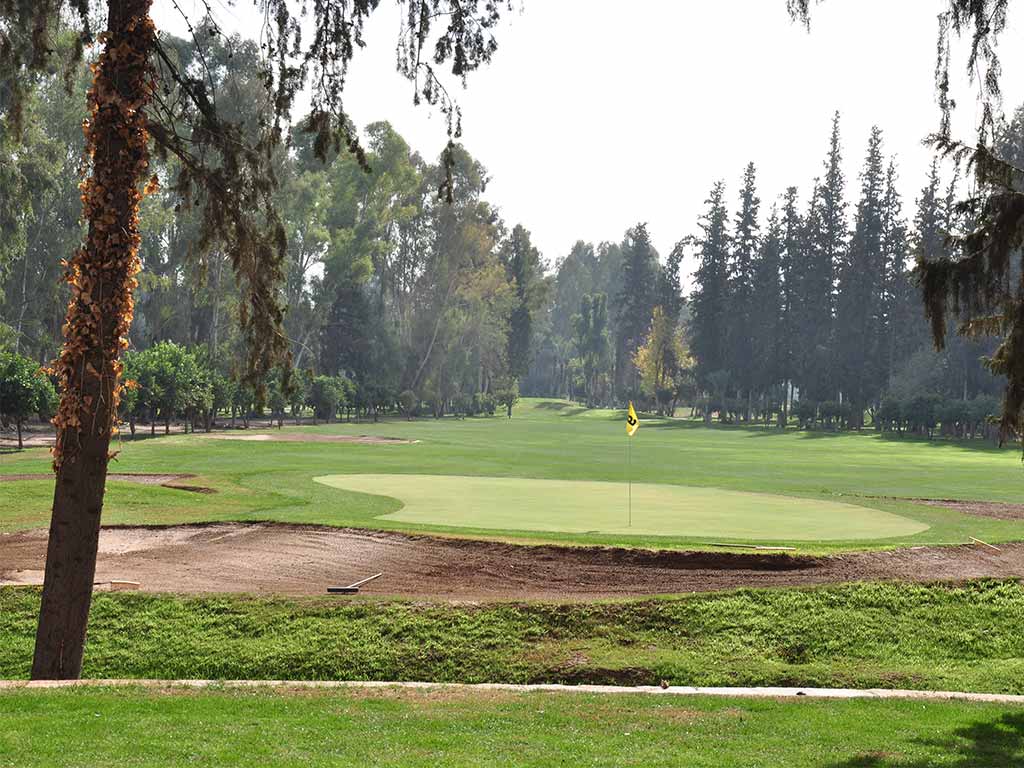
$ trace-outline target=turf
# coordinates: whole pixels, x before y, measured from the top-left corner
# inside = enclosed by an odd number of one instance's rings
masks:
[[[544,480],[517,478],[385,474],[381,475],[333,475],[314,479],[333,488],[395,498],[404,506],[398,511],[382,516],[384,520],[419,524],[504,530],[654,536],[724,537],[767,540],[850,540],[912,535],[926,529],[928,525],[880,510],[828,500],[662,484],[639,483],[627,488],[626,483]]]
[[[671,598],[579,604],[508,604],[453,605],[341,598],[292,599],[233,596],[188,597],[98,592],[93,602],[83,675],[91,678],[318,679],[409,680],[444,682],[527,682],[710,685],[784,685],[962,690],[1024,694],[1024,584],[989,580],[960,586],[876,584],[793,590],[754,590]],[[0,588],[0,678],[28,677],[40,592],[32,588]]]
[[[420,440],[418,444],[384,446],[328,443],[242,442],[181,435],[122,442],[115,470],[125,472],[191,472],[200,476],[189,483],[214,487],[219,493],[206,495],[113,483],[104,514],[106,523],[162,524],[211,520],[273,520],[576,543],[670,547],[700,547],[721,539],[750,544],[743,536],[650,536],[616,533],[529,532],[473,527],[449,527],[381,518],[401,509],[394,498],[340,491],[312,482],[314,477],[344,473],[484,476],[612,482],[626,481],[625,440],[622,412],[582,409],[561,401],[526,400],[511,418],[393,420],[374,424],[334,424],[300,429],[323,434],[372,434]],[[694,420],[645,420],[632,443],[633,482],[773,494],[819,501],[839,501],[890,512],[930,526],[920,533],[868,540],[776,541],[814,552],[967,541],[970,535],[992,542],[1024,539],[1024,522],[979,518],[890,498],[911,497],[1020,501],[1024,484],[1019,451],[977,442],[963,443],[863,434],[812,433],[756,428],[704,427]],[[47,525],[52,481],[0,482],[0,532]],[[0,455],[0,473],[47,472],[49,462],[44,448]]]
[[[1024,761],[1024,712],[1021,708],[953,702],[869,701],[797,701],[539,693],[531,694],[396,690],[327,692],[252,690],[181,691],[126,688],[0,692],[0,765],[6,768],[206,765],[229,766],[390,766],[442,768],[490,766],[687,766],[691,768],[926,768],[1004,768]]]

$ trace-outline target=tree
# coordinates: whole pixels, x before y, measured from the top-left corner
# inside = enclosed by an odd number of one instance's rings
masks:
[[[675,403],[679,390],[681,371],[686,370],[686,353],[679,330],[671,316],[659,305],[654,308],[650,325],[650,332],[646,341],[634,354],[634,364],[640,372],[642,390],[656,401],[658,415],[674,415]]]
[[[509,321],[508,352],[508,366],[513,377],[518,380],[526,374],[532,358],[534,338],[534,329],[536,316],[545,300],[547,286],[543,279],[543,269],[539,252],[531,245],[529,232],[521,225],[516,225],[510,235],[502,245],[499,255],[506,268],[509,278],[515,289],[515,301]]]
[[[600,395],[599,383],[611,364],[609,321],[606,296],[599,293],[592,296],[586,295],[581,300],[579,312],[573,319],[574,340],[578,358],[581,362],[584,384],[584,391],[587,404],[592,407],[599,401]]]
[[[23,448],[23,427],[26,420],[35,413],[44,419],[53,409],[56,397],[52,383],[32,360],[13,352],[0,351],[0,421],[5,428],[12,423],[16,426],[19,450]]]
[[[657,278],[660,268],[657,254],[651,242],[645,223],[640,223],[628,230],[622,246],[622,276],[619,290],[616,297],[617,311],[615,319],[616,339],[616,381],[617,391],[620,396],[637,389],[638,379],[633,362],[633,354],[643,341],[648,331],[653,308],[657,299]]]
[[[336,415],[340,407],[344,402],[342,389],[337,378],[329,376],[321,375],[313,378],[311,382],[308,394],[308,403],[313,409],[315,419],[320,419],[330,422],[332,416]]]
[[[711,385],[711,376],[717,372],[724,373],[729,362],[727,335],[730,296],[728,276],[729,237],[727,230],[727,212],[724,201],[724,182],[716,182],[706,202],[707,210],[699,224],[703,234],[696,242],[701,261],[695,274],[695,284],[690,303],[692,309],[691,328],[691,348],[696,361],[697,383],[704,389],[715,389]]]
[[[726,368],[733,373],[734,382],[740,395],[746,394],[745,419],[750,420],[755,375],[754,368],[751,364],[755,356],[755,343],[753,337],[753,324],[755,295],[764,288],[755,284],[755,264],[760,246],[760,237],[758,220],[760,201],[756,191],[756,169],[752,162],[745,167],[740,194],[740,205],[736,217],[728,271],[729,293],[728,318],[728,354]]]
[[[64,327],[65,343],[55,368],[61,391],[54,459],[57,479],[32,677],[71,678],[79,676],[91,593],[110,442],[121,385],[121,355],[131,323],[140,238],[138,210],[143,195],[159,186],[149,169],[150,145],[182,162],[173,186],[187,202],[201,206],[200,246],[220,245],[230,257],[247,309],[240,315],[247,346],[246,372],[256,382],[286,353],[285,337],[279,332],[283,311],[275,291],[282,278],[286,235],[273,205],[273,175],[268,165],[282,141],[281,125],[305,79],[313,81],[312,111],[305,125],[317,134],[316,153],[321,157],[344,144],[360,159],[365,154],[341,106],[347,65],[362,42],[362,25],[379,3],[374,0],[317,0],[312,16],[313,34],[305,36],[291,0],[260,0],[260,9],[277,23],[265,25],[266,81],[271,85],[261,116],[262,131],[256,143],[246,141],[244,127],[221,116],[204,74],[177,67],[149,18],[150,0],[106,0],[107,20],[88,98],[89,114],[85,132],[91,173],[82,186],[83,214],[88,230],[84,245],[68,260],[67,278],[72,294]],[[500,18],[500,3],[477,0],[438,0],[404,16],[398,51],[399,70],[415,84],[416,97],[438,105],[447,117],[449,136],[456,137],[461,120],[438,78],[437,68],[449,63],[459,79],[489,60],[497,47],[491,32]],[[5,94],[0,113],[14,135],[23,134],[25,102],[38,73],[79,61],[84,43],[91,41],[90,2],[57,0],[45,3],[6,3],[0,6],[0,88]],[[63,24],[77,24],[80,43],[64,54],[52,42],[52,34]],[[436,20],[446,20],[431,57],[422,55]],[[440,185],[443,195],[451,197],[451,176]]]
[[[992,372],[1007,379],[999,430],[1003,438],[1024,434],[1024,283],[1010,277],[1024,268],[1024,175],[1018,156],[1007,152],[999,143],[1003,125],[1001,103],[1001,67],[997,52],[997,41],[1006,28],[1009,0],[948,0],[946,10],[939,16],[938,57],[936,88],[940,110],[939,129],[929,138],[940,154],[959,163],[968,160],[974,174],[974,192],[956,206],[969,219],[965,230],[950,234],[951,252],[931,261],[920,255],[916,264],[934,344],[941,350],[946,346],[951,318],[960,319],[959,332],[969,337],[997,336],[1001,341],[987,363]],[[978,87],[978,131],[974,141],[960,141],[952,136],[952,114],[956,104],[949,96],[953,37],[968,37],[970,41],[965,70]],[[809,24],[811,0],[786,0],[791,14]]]
[[[835,310],[835,287],[836,269],[846,250],[848,238],[844,195],[845,181],[842,166],[838,111],[834,116],[824,178],[815,185],[811,198],[810,209],[805,219],[802,272],[800,283],[799,315],[797,341],[800,359],[797,379],[801,397],[816,400],[826,400],[834,391],[833,321]]]
[[[750,321],[752,352],[748,365],[751,373],[751,387],[766,397],[765,411],[772,410],[773,406],[771,393],[785,377],[784,300],[781,280],[784,243],[784,228],[777,211],[773,206],[765,236],[762,240],[753,265],[753,282],[755,289],[750,309]],[[780,409],[780,424],[785,425],[785,408],[784,403]]]
[[[883,317],[883,291],[888,267],[883,254],[883,196],[885,192],[885,174],[881,149],[882,141],[880,129],[876,126],[872,130],[861,178],[861,195],[857,205],[854,231],[848,247],[839,264],[835,327],[835,351],[840,390],[851,406],[852,426],[858,429],[863,423],[863,414],[869,403],[881,390],[880,350],[884,336]]]

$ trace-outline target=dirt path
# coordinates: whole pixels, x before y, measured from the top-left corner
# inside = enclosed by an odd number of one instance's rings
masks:
[[[382,570],[385,575],[364,587],[364,593],[461,600],[587,599],[758,587],[810,585],[881,579],[921,581],[983,577],[1024,577],[1024,544],[1001,545],[999,552],[981,547],[928,547],[820,558],[718,553],[658,552],[620,549],[531,546],[322,527],[263,524],[219,524],[154,528],[105,528],[101,535],[97,580],[125,579],[140,582],[144,590],[186,593],[245,592],[295,595],[324,594],[328,585],[344,585]],[[46,544],[46,530],[0,535],[0,583],[41,583]]]

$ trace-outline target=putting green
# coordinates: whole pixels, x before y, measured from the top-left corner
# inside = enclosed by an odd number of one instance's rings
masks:
[[[348,491],[392,497],[404,504],[400,510],[376,519],[426,525],[514,531],[542,531],[568,533],[605,533],[660,536],[709,537],[771,541],[815,541],[889,538],[917,534],[930,527],[924,523],[884,511],[832,501],[706,488],[657,484],[632,484],[632,526],[627,525],[627,487],[624,483],[435,475],[356,474],[316,477],[314,481]]]

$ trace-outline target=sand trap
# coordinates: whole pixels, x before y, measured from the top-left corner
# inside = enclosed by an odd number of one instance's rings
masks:
[[[1024,577],[1024,544],[1001,544],[998,552],[977,546],[925,547],[877,552],[861,552],[832,557],[634,550],[599,547],[534,546],[312,526],[257,523],[153,528],[104,528],[101,532],[96,581],[123,579],[139,582],[143,591],[192,594],[226,592],[324,596],[327,586],[348,584],[381,571],[384,575],[363,587],[361,593],[462,600],[589,599],[757,587],[803,586],[870,580],[933,581],[991,577],[1016,578]],[[0,535],[0,584],[41,583],[47,544],[46,530]]]

